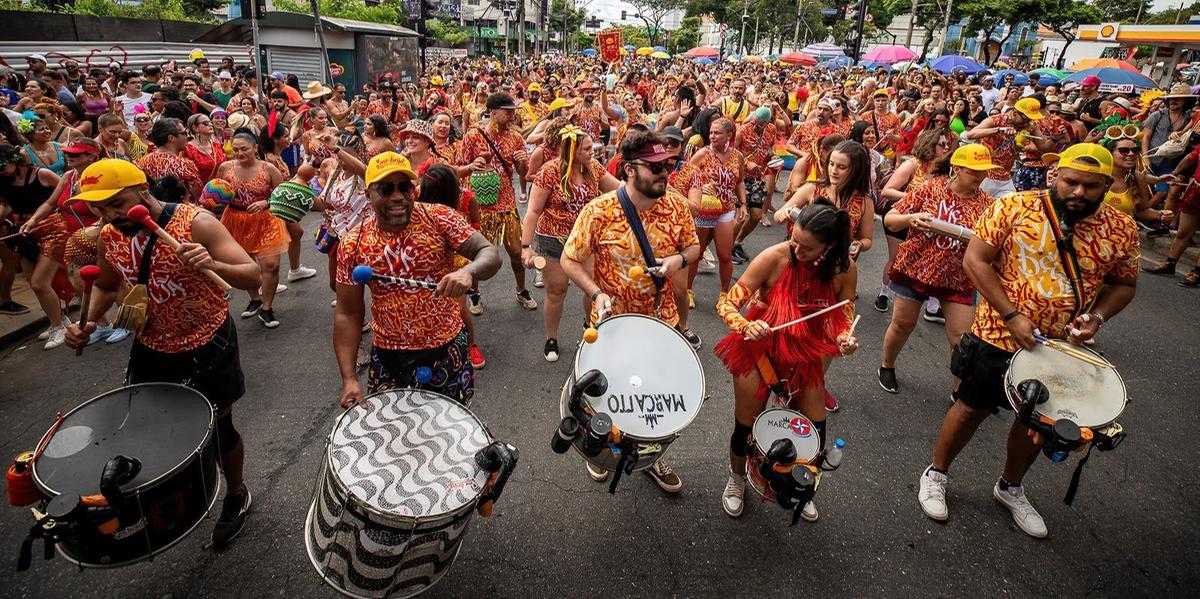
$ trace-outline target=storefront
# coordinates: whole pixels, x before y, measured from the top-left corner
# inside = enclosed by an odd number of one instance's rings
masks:
[[[1108,54],[1120,54],[1141,45],[1154,47],[1154,53],[1144,73],[1164,87],[1170,84],[1181,63],[1192,63],[1200,50],[1200,24],[1162,25],[1147,25],[1112,23],[1104,23],[1097,25],[1080,25],[1076,43],[1087,42],[1105,43],[1115,46],[1115,50],[1109,49]],[[1112,56],[1122,58],[1126,56]]]

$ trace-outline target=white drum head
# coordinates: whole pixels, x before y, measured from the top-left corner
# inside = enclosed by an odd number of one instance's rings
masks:
[[[1052,419],[1069,419],[1080,426],[1093,428],[1102,427],[1114,421],[1122,412],[1127,402],[1126,390],[1122,379],[1113,367],[1097,367],[1045,346],[1039,345],[1030,350],[1019,350],[1012,358],[1007,375],[1009,399],[1018,410],[1020,399],[1016,392],[1017,385],[1025,379],[1040,380],[1049,390],[1049,400],[1035,407],[1035,412]],[[1082,347],[1075,348],[1082,351],[1090,351]]]
[[[687,427],[698,414],[705,392],[704,374],[696,353],[682,336],[666,323],[648,316],[629,314],[606,319],[597,327],[599,335],[594,343],[582,345],[576,356],[574,373],[578,376],[592,369],[599,370],[606,378],[609,386],[603,397],[584,396],[584,401],[595,411],[609,414],[615,426],[625,433],[640,439],[657,439],[672,436]]]
[[[764,411],[756,418],[752,428],[753,439],[760,453],[765,456],[770,447],[776,440],[786,438],[792,441],[799,459],[810,462],[818,454],[820,446],[819,434],[810,420],[796,411],[784,408],[772,408]]]
[[[475,453],[489,443],[488,435],[480,422],[463,406],[437,393],[411,389],[397,389],[367,397],[367,405],[353,408],[340,418],[333,432],[329,452],[332,472],[357,499],[381,512],[416,518],[437,516],[455,512],[476,499],[484,487],[489,474],[475,463]]]

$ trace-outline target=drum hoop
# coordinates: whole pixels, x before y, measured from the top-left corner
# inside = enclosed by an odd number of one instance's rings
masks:
[[[351,411],[364,407],[356,405],[346,409],[338,418],[327,439],[326,448],[326,461],[327,476],[331,476],[338,488],[344,492],[348,499],[343,499],[343,508],[351,501],[358,513],[377,514],[415,520],[418,524],[427,521],[432,522],[454,516],[464,510],[474,509],[487,488],[486,484],[480,488],[472,499],[464,503],[460,508],[432,516],[406,516],[379,510],[367,503],[350,491],[348,486],[336,474],[336,466],[333,462],[333,438]],[[442,394],[429,390],[404,387],[385,390],[364,397],[364,403],[376,397],[390,393],[418,391],[436,396],[441,399],[452,403],[463,409],[480,427],[489,443],[496,441],[487,426],[467,407]],[[318,489],[322,480],[318,478]]]
[[[699,381],[702,392],[695,410],[677,431],[658,437],[644,437],[630,433],[621,428],[622,434],[639,441],[656,442],[678,438],[680,432],[689,427],[698,416],[707,396],[703,390],[706,390],[706,382],[704,370],[698,354],[691,346],[679,331],[669,324],[662,320],[652,316],[636,313],[626,313],[613,316],[593,325],[598,329],[606,323],[617,319],[628,318],[640,318],[654,321],[662,325],[683,341],[683,346],[689,350],[699,366]],[[572,371],[568,376],[566,384],[570,385],[580,371],[580,361],[583,343],[581,340],[580,345],[572,362]],[[588,405],[585,397],[584,404]]]
[[[140,492],[154,487],[189,466],[200,457],[211,439],[215,443],[215,408],[212,404],[202,393],[188,386],[175,383],[159,382],[146,382],[121,387],[107,391],[80,404],[62,416],[63,423],[73,414],[88,405],[117,392],[139,387],[178,387],[196,395],[209,404],[209,422],[206,434],[197,447],[190,452],[187,457],[172,468],[159,476],[131,489],[122,491],[126,493]],[[37,486],[45,492],[54,496],[61,494],[42,481],[37,472],[37,459],[31,465],[34,481]],[[39,441],[38,446],[49,443],[52,438],[51,430],[48,430]],[[58,429],[52,429],[55,434]]]
[[[1020,381],[1013,381],[1012,373],[1013,363],[1018,355],[1026,353],[1026,349],[1018,349],[1010,359],[1004,375],[1005,395],[1014,411],[1019,410],[1019,405],[1015,404],[1016,386]],[[1112,418],[1106,422],[1094,425],[1079,425],[1085,428],[1095,429],[1104,428],[1118,419],[1130,403],[1127,388],[1123,378],[1113,364],[1109,366],[1120,385],[1121,394],[1123,398],[1120,408]],[[1085,351],[1104,361],[1109,362],[1096,352],[1082,346],[1074,346],[1074,348]],[[1048,419],[1052,416],[1041,413],[1035,405],[1034,414]]]

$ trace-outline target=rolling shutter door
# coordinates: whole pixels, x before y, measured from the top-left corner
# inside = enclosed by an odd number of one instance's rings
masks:
[[[323,64],[320,48],[303,48],[275,47],[267,47],[269,72],[280,71],[286,75],[296,74],[302,89],[310,81],[324,81],[328,78],[322,76]]]

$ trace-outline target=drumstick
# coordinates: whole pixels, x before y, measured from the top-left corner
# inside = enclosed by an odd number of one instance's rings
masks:
[[[861,315],[856,315],[854,320],[853,320],[850,328],[848,332],[848,337],[853,337],[856,326],[861,319]]]
[[[767,332],[775,332],[779,330],[805,321],[836,309],[850,303],[851,300],[847,299],[802,317],[770,328]],[[749,340],[749,337],[744,336],[743,340]]]
[[[358,265],[353,269],[351,274],[354,282],[363,286],[373,280],[383,282],[434,290],[437,290],[437,284],[430,282],[375,273],[371,267],[367,265]]]
[[[81,328],[85,328],[88,321],[89,312],[93,283],[97,280],[101,273],[100,268],[95,265],[86,265],[80,269],[79,274],[83,284],[83,291],[80,310],[80,323]],[[79,356],[83,353],[84,345],[76,349],[75,355]]]
[[[146,206],[140,204],[130,208],[127,213],[128,218],[140,224],[154,233],[164,242],[168,244],[173,250],[178,251],[181,246],[180,242],[159,226],[150,215]],[[204,269],[200,271],[224,290],[228,291],[232,287],[219,275],[210,269]]]
[[[1042,345],[1060,352],[1068,356],[1079,360],[1100,368],[1107,368],[1112,366],[1106,361],[1097,358],[1091,354],[1073,347],[1069,344],[1058,340],[1050,339],[1040,334],[1035,333],[1034,337],[1037,342]]]

